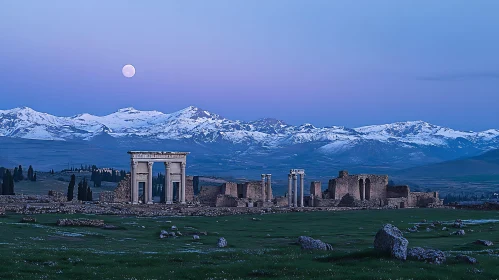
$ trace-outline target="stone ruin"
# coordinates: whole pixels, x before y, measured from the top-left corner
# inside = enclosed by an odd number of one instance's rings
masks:
[[[219,185],[205,186],[200,186],[200,180],[198,176],[185,176],[184,198],[185,202],[214,207],[273,207],[359,207],[376,208],[381,207],[396,208],[419,207],[437,207],[443,205],[443,201],[439,199],[438,192],[411,192],[409,186],[388,186],[388,175],[363,174],[351,175],[345,170],[341,170],[337,178],[329,180],[327,189],[322,191],[321,182],[317,181],[310,182],[310,191],[308,196],[303,196],[303,179],[300,185],[300,200],[297,200],[296,179],[294,183],[295,187],[291,194],[273,197],[271,187],[270,174],[262,174],[262,181],[250,181],[241,183],[227,182]],[[131,176],[127,175],[118,185],[114,191],[100,192],[100,202],[117,203],[132,202]],[[177,188],[172,200],[178,203],[181,195]],[[292,197],[292,205],[289,204]]]

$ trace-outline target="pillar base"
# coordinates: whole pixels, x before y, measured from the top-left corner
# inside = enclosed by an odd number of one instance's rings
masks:
[[[186,203],[187,202],[182,202],[179,204],[185,205]]]
[[[146,203],[149,204],[149,205],[154,203],[151,201],[150,201]]]
[[[134,205],[140,204],[137,202],[132,202],[133,206]]]
[[[174,203],[171,201],[168,201],[165,203],[170,205]]]

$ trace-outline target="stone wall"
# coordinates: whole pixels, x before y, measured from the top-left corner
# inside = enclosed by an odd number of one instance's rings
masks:
[[[221,186],[202,186],[200,189],[200,194],[199,192],[198,198],[199,202],[203,205],[212,206],[216,206],[217,200],[217,196],[222,193],[221,192]]]
[[[284,196],[279,196],[281,197],[275,197],[273,200],[275,205],[281,207],[287,207],[288,205],[288,197]]]
[[[189,202],[192,201],[193,201],[194,195],[194,183],[193,176],[186,176],[185,193],[185,200]]]
[[[396,198],[387,198],[386,201],[386,205],[390,208],[405,208],[409,207],[408,204],[408,198],[406,197],[400,197]]]
[[[199,176],[193,176],[193,187],[194,195],[198,195],[200,190],[199,188],[200,178]]]
[[[238,187],[237,183],[232,182],[228,182],[221,185],[221,193],[225,195],[228,195],[233,197],[238,198]]]
[[[409,186],[405,185],[401,186],[393,186],[387,187],[387,195],[386,193],[387,198],[396,198],[403,197],[408,198],[409,196],[410,190]]]
[[[346,171],[341,171],[338,178],[329,180],[328,189],[329,197],[332,199],[341,199],[348,194],[356,200],[361,200],[361,196],[364,196],[366,200],[377,199],[386,199],[386,190],[388,182],[388,175],[382,175],[362,174],[358,175],[347,175]],[[365,188],[365,194],[362,193]],[[363,184],[364,188],[360,188]]]
[[[440,200],[438,196],[438,192],[410,192],[408,201],[409,207],[431,207],[443,205],[443,201]]]
[[[250,182],[247,182],[240,184],[237,185],[238,191],[238,197],[240,198],[244,198],[256,200],[261,200],[262,198],[261,194],[262,188],[261,181],[254,181]]]
[[[339,205],[340,201],[340,200],[329,199],[325,199],[317,197],[315,197],[313,201],[313,207],[336,207]]]
[[[223,194],[219,194],[218,196],[217,194],[215,206],[218,207],[238,207],[238,204],[237,197],[235,197],[228,195]]]
[[[130,174],[127,174],[125,178],[119,182],[117,187],[115,188],[114,193],[114,202],[130,202],[131,200],[131,196],[130,198],[131,192],[131,179]]]
[[[310,195],[313,196],[317,196],[322,197],[321,181],[314,181],[312,183],[311,181],[310,191]]]

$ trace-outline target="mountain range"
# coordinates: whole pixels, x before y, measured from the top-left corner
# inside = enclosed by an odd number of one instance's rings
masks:
[[[94,163],[120,167],[128,165],[126,150],[190,150],[189,161],[194,172],[228,173],[238,176],[254,175],[264,169],[282,173],[291,168],[306,168],[317,177],[335,174],[338,169],[348,168],[361,172],[399,169],[477,155],[490,150],[499,148],[499,129],[492,129],[479,132],[461,131],[435,125],[422,121],[411,121],[351,128],[340,126],[316,127],[311,124],[291,125],[281,120],[269,118],[248,122],[229,119],[196,107],[191,106],[173,113],[164,113],[157,111],[142,111],[126,107],[104,117],[84,113],[69,117],[61,117],[39,112],[26,107],[0,111],[0,165],[20,161],[41,161],[40,156],[45,156],[43,167],[64,166],[70,162],[74,164]],[[78,151],[71,152],[76,146]]]

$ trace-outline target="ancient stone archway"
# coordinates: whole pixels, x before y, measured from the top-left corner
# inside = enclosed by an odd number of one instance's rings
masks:
[[[365,183],[365,200],[370,200],[371,196],[371,183],[369,178],[366,178]]]

